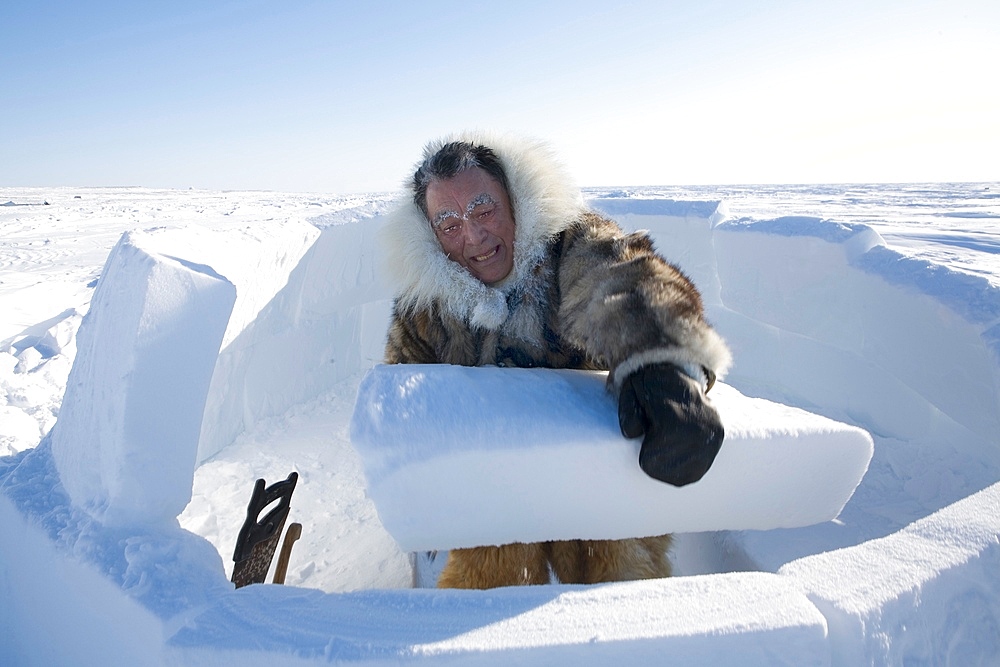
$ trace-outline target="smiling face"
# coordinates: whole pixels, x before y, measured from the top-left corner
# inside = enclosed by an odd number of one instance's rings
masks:
[[[465,170],[448,179],[432,181],[427,187],[427,211],[431,225],[442,248],[449,258],[464,267],[474,276],[486,284],[494,284],[506,278],[513,268],[514,238],[514,219],[508,195],[500,183],[478,166]]]

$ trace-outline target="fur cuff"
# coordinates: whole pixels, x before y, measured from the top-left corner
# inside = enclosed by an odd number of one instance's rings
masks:
[[[702,344],[686,347],[675,347],[655,348],[634,354],[614,368],[609,377],[609,381],[617,392],[626,378],[641,367],[656,363],[670,363],[676,365],[686,374],[699,382],[706,392],[711,388],[717,376],[721,380],[731,363],[731,355],[724,341],[712,329],[706,329],[699,337]]]

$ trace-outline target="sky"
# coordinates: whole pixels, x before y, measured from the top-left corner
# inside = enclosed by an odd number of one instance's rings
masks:
[[[122,186],[346,193],[398,190],[428,141],[457,130],[477,128],[532,136],[551,142],[580,186],[857,182],[990,181],[1000,179],[1000,6],[995,0],[771,1],[730,0],[605,2],[325,2],[295,1],[47,2],[43,0],[0,5],[0,186]]]

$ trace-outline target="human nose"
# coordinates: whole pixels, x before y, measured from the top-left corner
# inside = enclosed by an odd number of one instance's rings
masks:
[[[465,222],[464,228],[466,235],[467,241],[473,244],[479,243],[485,240],[488,236],[488,231],[482,223],[474,219],[470,219]]]

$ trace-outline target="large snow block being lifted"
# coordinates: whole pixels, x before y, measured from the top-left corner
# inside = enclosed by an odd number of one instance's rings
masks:
[[[848,501],[866,471],[873,452],[872,439],[864,430],[784,405],[745,396],[727,385],[717,384],[709,394],[726,428],[726,439],[712,468],[700,481],[679,489],[646,476],[637,465],[641,439],[627,440],[620,434],[616,404],[605,388],[606,373],[566,370],[424,365],[378,365],[361,382],[351,426],[351,440],[362,458],[370,494],[385,527],[404,550],[415,551],[568,539],[617,539],[680,532],[801,527],[834,519]]]

